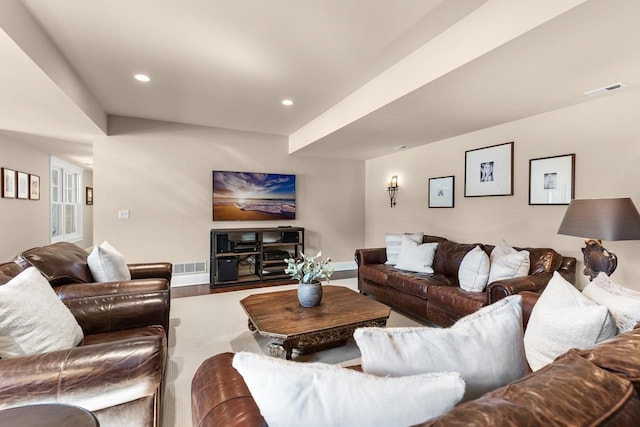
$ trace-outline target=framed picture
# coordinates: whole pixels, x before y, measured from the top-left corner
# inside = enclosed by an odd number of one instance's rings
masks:
[[[40,198],[40,177],[37,175],[30,174],[29,177],[29,198],[32,200],[39,200]]]
[[[292,220],[296,218],[296,176],[288,174],[258,173],[248,172],[212,171],[213,191],[213,221],[233,220]]]
[[[447,177],[430,178],[429,180],[428,197],[429,199],[428,208],[454,208],[454,192],[455,176],[445,176]]]
[[[86,187],[86,193],[85,195],[86,205],[93,205],[93,188],[91,187]]]
[[[530,160],[529,169],[529,205],[568,205],[575,196],[575,154],[568,154],[556,156],[533,159]]]
[[[514,142],[511,142],[478,149],[465,151],[465,197],[500,196],[513,195],[513,150]]]
[[[22,172],[18,171],[17,174],[17,199],[29,199],[29,177],[27,173]]]
[[[5,168],[2,168],[2,197],[7,198],[16,198],[16,172],[13,170]]]

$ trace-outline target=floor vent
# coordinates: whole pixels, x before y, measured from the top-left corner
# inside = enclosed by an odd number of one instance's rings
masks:
[[[173,264],[173,274],[178,275],[183,274],[206,273],[207,269],[205,260],[200,262],[180,263]]]

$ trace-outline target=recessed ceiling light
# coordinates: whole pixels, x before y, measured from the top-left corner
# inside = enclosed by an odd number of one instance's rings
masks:
[[[399,145],[394,147],[394,150],[399,150],[408,148],[407,147],[407,145],[402,144],[404,145]]]
[[[284,99],[281,101],[282,105],[287,106],[292,106],[294,104],[293,100],[289,99]]]
[[[141,82],[148,82],[151,80],[149,76],[145,74],[135,74],[134,77],[137,80]]]

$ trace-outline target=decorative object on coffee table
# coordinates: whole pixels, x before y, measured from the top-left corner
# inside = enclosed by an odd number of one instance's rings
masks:
[[[288,274],[294,279],[299,281],[298,290],[298,298],[301,306],[306,307],[314,307],[320,304],[322,297],[322,286],[320,280],[325,279],[329,280],[334,271],[328,267],[331,258],[321,259],[321,251],[319,251],[316,256],[307,256],[301,252],[301,259],[288,258],[284,260],[287,264],[284,272]]]
[[[605,249],[602,245],[602,240],[618,241],[623,240],[640,240],[640,214],[630,198],[612,198],[610,199],[575,199],[570,202],[558,231],[558,234],[576,236],[585,238],[585,246],[582,250],[585,264],[584,274],[592,280],[601,272],[605,272],[609,276],[614,272],[617,266],[617,258],[615,254]]]
[[[358,293],[348,288],[339,286],[324,286],[324,299],[322,304],[312,309],[301,307],[295,289],[291,290],[253,294],[239,301],[248,317],[248,329],[274,340],[269,345],[270,356],[291,359],[294,348],[303,354],[315,352],[344,345],[356,329],[362,327],[384,327],[392,309],[386,305]]]

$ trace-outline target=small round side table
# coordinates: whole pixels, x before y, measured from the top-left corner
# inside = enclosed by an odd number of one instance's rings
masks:
[[[11,408],[0,410],[0,426],[39,427],[99,427],[99,423],[92,413],[82,408],[75,406],[63,404],[35,404],[24,406]]]

